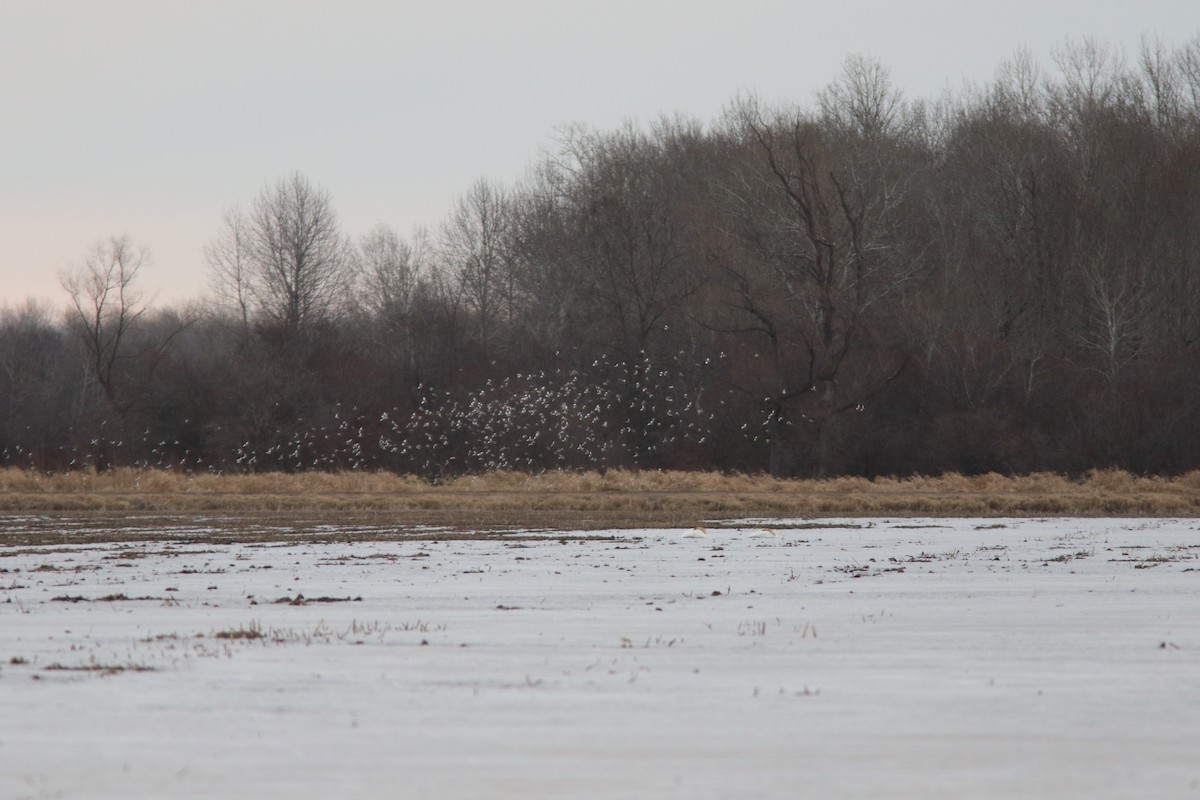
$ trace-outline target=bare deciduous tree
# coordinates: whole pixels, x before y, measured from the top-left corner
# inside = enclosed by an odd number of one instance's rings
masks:
[[[259,319],[290,336],[314,323],[337,316],[346,306],[353,283],[355,260],[352,242],[343,234],[327,191],[314,185],[300,173],[295,173],[263,189],[254,201],[248,215],[227,211],[223,230],[208,248],[210,268],[224,295],[242,303],[251,302]]]
[[[47,446],[73,444],[73,424],[78,421],[79,373],[76,360],[70,357],[75,349],[48,306],[40,304],[31,298],[22,305],[14,307],[0,306],[0,444],[11,457],[13,445],[22,446],[32,457]]]
[[[569,203],[566,194],[566,178],[551,163],[542,163],[511,196],[513,234],[511,238],[514,280],[519,298],[520,325],[528,338],[548,348],[557,348],[578,340],[580,319],[585,315],[582,307],[585,303],[584,279],[579,268],[579,251],[573,244]]]
[[[204,257],[209,270],[211,284],[219,302],[232,307],[239,316],[244,332],[249,330],[252,306],[251,285],[253,266],[251,259],[251,249],[252,234],[248,220],[238,205],[225,210],[222,222],[222,227],[216,238],[204,246]]]
[[[865,399],[896,374],[899,364],[871,363],[871,359],[850,357],[869,335],[864,331],[884,300],[898,295],[919,269],[919,261],[903,251],[901,238],[910,178],[902,169],[877,171],[871,165],[879,160],[880,150],[840,152],[831,140],[837,129],[798,112],[781,111],[767,116],[753,99],[734,108],[731,120],[745,140],[747,159],[731,182],[730,249],[715,251],[728,293],[724,303],[732,318],[722,323],[730,330],[762,337],[762,367],[770,376],[762,402],[771,422],[770,469],[776,476],[792,470],[785,460],[790,438],[803,443],[811,471],[820,476],[828,467],[829,426],[839,412],[860,407]],[[836,101],[848,105],[847,113],[870,100],[837,96]],[[865,375],[850,381],[846,368],[852,361]],[[890,96],[873,85],[862,90]]]
[[[135,245],[128,235],[113,236],[94,245],[77,265],[60,272],[60,283],[70,296],[71,306],[69,313],[70,326],[84,346],[92,373],[110,402],[117,404],[115,378],[117,365],[126,357],[125,344],[147,307],[134,283],[143,267],[150,263],[150,252],[144,247]]]
[[[873,138],[891,133],[901,118],[904,108],[903,97],[891,82],[889,70],[878,61],[860,54],[852,54],[844,60],[841,74],[818,94],[818,102],[825,121],[840,129],[852,131],[865,138]]]
[[[428,265],[431,250],[425,229],[418,229],[409,241],[404,238],[388,225],[380,223],[362,237],[359,244],[360,274],[363,287],[363,305],[375,315],[389,325],[409,314],[420,282]]]
[[[699,277],[694,265],[688,226],[680,213],[681,199],[685,191],[682,164],[671,162],[666,141],[672,130],[665,123],[648,132],[631,124],[612,134],[601,134],[582,129],[572,131],[565,148],[573,178],[574,232],[579,241],[578,259],[596,319],[629,364],[639,361],[651,350],[653,341],[682,309],[685,300],[698,289]]]
[[[442,227],[440,245],[442,262],[461,289],[465,299],[474,313],[476,332],[481,341],[487,341],[493,332],[496,321],[502,318],[510,322],[514,312],[514,288],[512,261],[506,248],[511,216],[507,190],[484,179],[475,182],[465,195],[457,200]]]

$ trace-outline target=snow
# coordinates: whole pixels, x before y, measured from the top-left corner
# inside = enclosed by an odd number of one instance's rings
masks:
[[[0,548],[0,798],[262,798],[652,798],[1178,798],[1200,796],[1200,526],[1197,520],[881,520],[744,520],[737,529],[708,524],[708,539],[682,539],[682,530],[608,531],[591,541],[401,541],[330,544],[209,545],[192,542]],[[764,524],[779,531],[779,539],[754,537]]]

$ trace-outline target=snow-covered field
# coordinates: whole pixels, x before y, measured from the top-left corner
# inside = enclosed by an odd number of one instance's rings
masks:
[[[677,530],[612,531],[591,542],[559,539],[243,545],[142,544],[0,548],[0,798],[1065,798],[1200,798],[1200,520],[941,520],[745,521],[740,529],[710,529],[708,538],[683,538]],[[778,530],[779,538],[754,537],[762,523]]]

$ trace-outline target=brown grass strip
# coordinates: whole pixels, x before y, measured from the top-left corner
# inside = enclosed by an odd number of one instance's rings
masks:
[[[686,472],[549,473],[535,476],[517,473],[493,473],[434,485],[416,478],[385,473],[342,473],[203,475],[125,469],[50,474],[8,469],[0,473],[0,543],[16,545],[17,539],[4,535],[29,525],[13,521],[23,515],[48,515],[42,534],[51,535],[55,518],[93,519],[93,529],[106,528],[107,541],[146,541],[156,528],[193,524],[197,518],[224,534],[211,540],[297,533],[334,540],[401,537],[447,538],[450,532],[521,530],[588,530],[656,527],[690,527],[702,521],[745,517],[1014,516],[1200,516],[1200,471],[1172,478],[1135,476],[1121,471],[1094,471],[1076,480],[1056,474],[915,477],[903,479],[774,480],[769,477]],[[63,528],[63,539],[86,538],[89,526],[72,523]],[[321,526],[338,525],[338,533],[318,530]],[[436,526],[444,530],[421,532],[420,526]]]

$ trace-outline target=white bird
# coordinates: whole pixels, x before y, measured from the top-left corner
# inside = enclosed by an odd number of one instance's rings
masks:
[[[779,534],[775,529],[761,528],[752,533],[750,538],[779,538]]]
[[[702,527],[696,527],[682,534],[680,538],[707,538],[708,534],[706,529]]]

